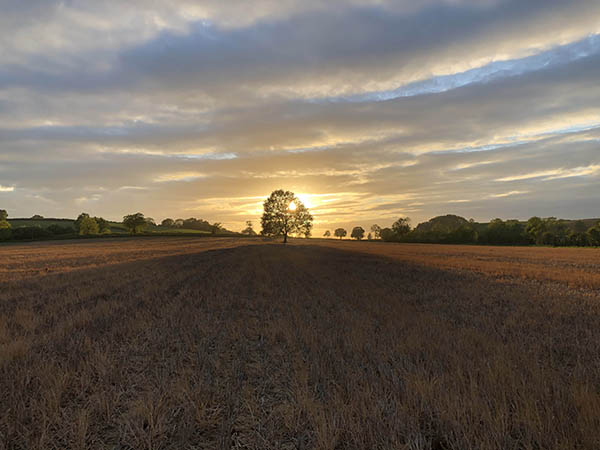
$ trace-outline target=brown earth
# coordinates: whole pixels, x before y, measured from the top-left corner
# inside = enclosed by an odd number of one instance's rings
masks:
[[[228,448],[277,449],[600,449],[600,294],[578,281],[574,285],[556,276],[564,267],[590,274],[598,251],[577,249],[578,254],[551,249],[420,246],[373,243],[297,241],[288,246],[257,240],[194,238],[150,238],[0,246],[0,449],[197,449]],[[534,272],[526,276],[512,271],[511,264]]]

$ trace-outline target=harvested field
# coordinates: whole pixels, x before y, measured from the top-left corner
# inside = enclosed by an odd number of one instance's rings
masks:
[[[388,257],[405,262],[461,271],[471,271],[499,278],[512,278],[545,282],[555,282],[567,285],[573,288],[600,289],[600,248],[567,248],[495,246],[445,245],[419,244],[401,244],[385,243],[380,241],[360,242],[346,240],[342,241],[314,239],[311,243],[339,249]]]
[[[580,259],[570,250],[501,248],[422,246],[370,243],[298,241],[286,246],[262,240],[155,238],[0,246],[0,449],[232,449],[481,449],[596,449],[600,447],[600,294],[579,281],[573,284],[558,277],[562,267],[591,274],[599,251],[577,249]],[[510,266],[533,270],[531,274],[514,273]],[[543,259],[564,265],[545,269]]]

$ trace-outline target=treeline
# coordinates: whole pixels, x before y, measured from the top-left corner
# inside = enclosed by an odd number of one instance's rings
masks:
[[[187,230],[201,231],[213,234],[222,233],[230,233],[222,227],[221,223],[210,223],[206,220],[193,218],[185,219],[164,219],[159,226],[152,217],[146,217],[141,212],[124,216],[122,223],[112,223],[101,217],[92,216],[87,213],[81,213],[75,221],[64,219],[47,219],[40,215],[35,215],[28,219],[12,219],[16,221],[24,221],[24,225],[11,227],[6,210],[0,210],[0,241],[15,240],[35,240],[68,238],[80,236],[89,237],[116,234],[127,232],[134,234],[165,232],[178,229]],[[51,225],[41,226],[47,221]]]
[[[74,221],[66,219],[47,219],[40,215],[34,215],[29,219],[15,219],[20,221],[22,220],[26,223],[33,222],[50,222],[50,225],[42,227],[38,224],[32,225],[28,224],[20,226],[13,227],[8,220],[8,215],[6,210],[0,210],[0,240],[27,240],[48,239],[64,237],[73,237],[77,235],[89,235],[106,234],[111,233],[111,228],[109,222],[101,217],[91,217],[88,213],[83,213]]]
[[[209,232],[212,234],[215,234],[219,232],[224,230],[221,223],[217,222],[212,224],[206,220],[200,219],[192,218],[186,219],[175,219],[167,218],[162,221],[160,225],[163,227],[171,229],[186,229]]]
[[[592,225],[581,220],[575,221],[560,220],[554,217],[545,218],[533,217],[526,222],[515,220],[509,220],[495,219],[486,224],[475,222],[456,215],[445,215],[436,217],[411,229],[409,218],[400,218],[389,228],[381,228],[377,225],[373,225],[367,239],[380,239],[387,242],[462,244],[501,245],[537,245],[560,246],[600,246],[600,221]],[[362,227],[356,227],[352,230],[351,237],[360,240],[364,238],[365,232]],[[334,230],[334,236],[342,238],[348,234],[344,228]],[[324,236],[328,238],[332,234],[327,231]]]

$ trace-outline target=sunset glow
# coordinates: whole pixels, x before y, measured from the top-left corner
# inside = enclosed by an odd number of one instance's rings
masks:
[[[600,210],[600,88],[600,3],[596,1],[401,1],[341,0],[321,1],[212,1],[102,2],[16,2],[0,16],[0,205],[14,217],[44,216],[75,217],[83,211],[115,220],[138,209],[154,219],[200,217],[234,230],[243,230],[246,220],[259,221],[264,199],[275,189],[291,190],[315,216],[314,236],[337,227],[389,225],[399,217],[410,216],[415,224],[437,215],[451,213],[481,221],[497,217],[526,219],[532,215],[579,218]]]

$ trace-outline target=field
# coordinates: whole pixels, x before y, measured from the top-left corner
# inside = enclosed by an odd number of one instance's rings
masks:
[[[149,238],[15,244],[0,247],[0,449],[230,449],[408,449],[412,450],[599,449],[600,441],[600,249],[503,248],[299,240],[286,245],[260,239],[157,237]]]

